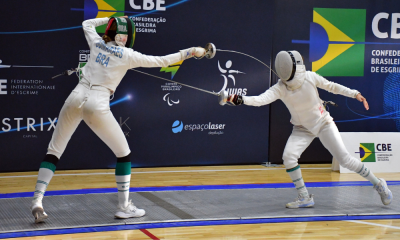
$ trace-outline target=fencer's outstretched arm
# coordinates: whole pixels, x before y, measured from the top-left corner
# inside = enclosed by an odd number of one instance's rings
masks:
[[[243,102],[243,104],[251,106],[257,106],[257,107],[269,104],[281,98],[283,93],[282,88],[282,84],[279,80],[279,82],[271,87],[263,93],[258,96],[242,96]]]
[[[355,98],[359,101],[363,103],[366,110],[368,110],[369,106],[367,100],[363,97],[359,91],[350,89],[342,85],[329,81],[323,77],[319,75],[314,72],[309,72],[312,77],[312,78],[315,82],[316,87],[320,88],[332,93],[337,94],[343,95],[351,98]]]
[[[193,47],[191,48],[185,49],[173,54],[165,55],[167,56],[154,56],[142,54],[138,52],[131,50],[129,51],[130,57],[130,68],[145,67],[166,67],[172,64],[191,58],[195,56],[200,58],[200,57],[204,56],[206,52],[204,48],[198,47]]]
[[[181,50],[177,53],[164,56],[157,56],[145,55],[135,51],[131,49],[128,50],[129,60],[129,68],[144,67],[166,67],[169,65],[194,57],[194,56],[199,58],[204,56],[206,54],[206,50],[201,47],[193,47],[187,49]],[[101,38],[96,31],[96,27],[103,25],[108,23],[109,19],[108,17],[100,18],[85,20],[82,24],[85,35],[90,48],[93,42],[101,40]],[[127,16],[123,16],[122,18],[127,18]]]
[[[359,91],[350,89],[342,85],[329,81],[323,77],[314,72],[307,72],[311,75],[309,75],[314,82],[316,87],[320,88],[332,93],[337,94],[338,94],[352,98],[356,98],[357,94],[359,94]]]

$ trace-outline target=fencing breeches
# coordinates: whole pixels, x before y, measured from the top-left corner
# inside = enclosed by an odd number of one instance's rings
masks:
[[[60,113],[56,127],[53,133],[52,138],[49,144],[47,154],[52,154],[60,159],[72,135],[78,126],[82,119],[113,152],[117,158],[124,157],[128,155],[130,151],[127,141],[123,132],[110,110],[109,100],[110,96],[110,91],[106,88],[99,86],[95,86],[89,87],[89,84],[85,84],[81,81],[72,92],[66,100]]]
[[[288,140],[284,150],[283,156],[284,164],[286,169],[290,169],[298,165],[298,160],[303,152],[308,147],[315,137],[319,137],[319,138],[323,145],[342,166],[352,171],[356,172],[361,169],[363,164],[357,159],[351,156],[348,152],[342,140],[341,136],[335,123],[334,122],[330,122],[323,125],[320,130],[317,136],[313,134],[305,128],[301,126],[294,126],[292,133]]]

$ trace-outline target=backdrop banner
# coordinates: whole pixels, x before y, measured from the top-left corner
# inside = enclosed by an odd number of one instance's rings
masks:
[[[182,49],[194,46],[204,47],[208,42],[213,42],[218,49],[239,51],[254,56],[269,65],[271,54],[274,0],[251,0],[247,1],[233,0],[89,0],[49,1],[9,1],[2,3],[3,13],[0,17],[3,24],[0,33],[3,45],[0,49],[0,98],[2,105],[0,112],[0,141],[1,149],[0,172],[37,170],[46,153],[48,144],[57,122],[59,112],[67,97],[78,83],[78,76],[62,76],[51,80],[53,76],[86,63],[90,53],[82,28],[82,21],[92,18],[129,15],[135,23],[137,31],[134,50],[149,55],[161,56],[177,52]],[[132,152],[132,167],[231,164],[261,163],[268,161],[269,107],[260,110],[255,108],[220,106],[216,96],[135,72],[129,70],[118,88],[111,103],[111,110],[125,134]],[[255,60],[240,54],[228,52],[217,52],[213,59],[190,59],[166,68],[138,68],[141,71],[218,93],[226,83],[228,92],[246,95],[259,95],[268,88],[270,80],[270,70]],[[71,139],[56,169],[87,169],[115,167],[116,158],[109,148],[82,121]],[[102,25],[96,29],[102,35],[105,29]]]
[[[398,140],[400,137],[400,133],[390,132],[342,132],[341,135],[346,148],[350,154],[364,163],[366,167],[370,168],[374,172],[400,172],[400,164],[399,157],[400,143]],[[340,166],[340,173],[355,173],[341,166]],[[334,158],[333,161],[337,161]]]
[[[307,70],[314,71],[329,80],[359,91],[368,101],[370,107],[368,111],[357,100],[319,90],[320,98],[324,100],[335,102],[339,107],[328,106],[330,113],[341,132],[398,132],[400,128],[400,65],[400,24],[399,1],[384,1],[370,0],[350,1],[342,0],[332,1],[326,0],[314,1],[310,0],[302,1],[280,0],[276,2],[274,25],[279,27],[274,27],[273,52],[274,57],[280,50],[297,50],[302,54]],[[281,101],[271,104],[270,135],[270,161],[274,163],[282,163],[282,155],[285,144],[292,130],[289,112]],[[332,155],[322,145],[317,138],[304,153],[301,157],[300,163],[331,163]],[[277,78],[273,76],[272,85],[276,82]]]
[[[134,50],[149,55],[164,56],[192,46],[204,46],[211,41],[218,49],[236,51],[250,55],[273,67],[275,55],[282,50],[297,50],[302,54],[307,70],[314,71],[330,80],[359,91],[366,97],[371,107],[367,112],[357,100],[319,90],[321,99],[333,101],[340,106],[328,108],[341,132],[400,132],[400,12],[400,2],[396,0],[321,1],[263,0],[86,0],[46,1],[7,1],[1,4],[4,11],[0,18],[3,24],[0,33],[3,45],[0,49],[0,143],[1,149],[0,172],[37,170],[45,154],[64,101],[78,82],[77,75],[52,78],[68,69],[85,65],[91,53],[82,30],[82,22],[86,19],[127,15],[135,22],[137,31]],[[111,110],[125,134],[132,152],[132,167],[245,164],[268,162],[281,164],[283,149],[292,130],[289,112],[280,100],[261,108],[245,106],[232,107],[219,105],[216,96],[129,70],[118,88],[111,103]],[[191,59],[163,68],[139,68],[138,70],[217,93],[225,84],[229,93],[253,96],[261,94],[279,80],[267,67],[250,57],[238,53],[218,51],[213,59]],[[115,168],[116,160],[110,149],[82,122],[72,137],[57,169]],[[333,158],[317,139],[301,156],[300,163],[330,163]],[[104,32],[105,25],[96,29],[101,36]]]

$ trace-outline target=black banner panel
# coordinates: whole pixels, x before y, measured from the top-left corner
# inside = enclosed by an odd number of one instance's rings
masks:
[[[219,92],[225,85],[228,92],[243,95],[259,95],[270,86],[270,70],[264,65],[243,53],[250,55],[269,65],[271,61],[274,21],[274,1],[258,0],[241,1],[233,0],[74,0],[70,1],[9,1],[2,3],[3,13],[0,17],[2,24],[0,32],[3,46],[0,50],[0,98],[2,105],[0,112],[0,143],[2,151],[0,165],[0,172],[37,170],[47,151],[47,147],[58,120],[60,110],[69,94],[79,82],[78,74],[64,75],[52,79],[52,77],[79,66],[85,66],[91,53],[82,29],[82,22],[86,19],[127,15],[136,23],[136,37],[133,49],[147,55],[161,56],[194,46],[204,46],[211,41],[218,49],[231,51],[218,51],[213,59],[189,59],[165,68],[137,68],[143,72],[213,92]],[[256,108],[243,106],[237,107],[219,105],[217,96],[129,70],[110,101],[111,111],[125,134],[130,147],[133,167],[259,163],[268,161],[269,107]],[[115,167],[116,158],[110,149],[82,121],[72,137],[56,169],[90,169]],[[105,25],[96,28],[100,35],[104,35]]]

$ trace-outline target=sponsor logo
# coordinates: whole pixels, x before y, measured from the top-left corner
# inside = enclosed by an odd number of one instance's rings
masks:
[[[171,73],[171,80],[172,80],[179,69],[183,62],[183,60],[178,62],[168,66],[169,67],[165,67],[161,68],[160,72]]]
[[[78,68],[83,68],[89,60],[90,58],[90,50],[80,50],[79,53],[79,63]],[[79,80],[83,79],[82,78],[82,72],[80,69],[78,73]]]
[[[243,96],[247,94],[247,88],[227,88],[228,84],[228,79],[232,80],[233,86],[237,85],[236,84],[236,79],[234,75],[232,74],[244,74],[246,73],[236,70],[229,69],[231,68],[233,63],[231,62],[233,61],[229,60],[225,63],[225,69],[222,67],[221,66],[219,60],[218,63],[218,68],[221,73],[221,77],[222,76],[224,80],[224,84],[222,88],[223,89],[224,89],[229,93],[227,94],[232,94],[243,95]]]
[[[130,117],[129,117],[124,120],[123,119],[121,116],[120,119],[119,124],[125,136],[129,137],[129,134],[131,130],[127,123],[127,121],[128,121]],[[129,130],[126,130],[127,129]]]
[[[172,129],[173,133],[174,133],[182,132],[182,130],[194,132],[195,131],[209,131],[208,134],[211,135],[219,135],[224,134],[224,132],[220,130],[223,130],[225,129],[226,124],[215,124],[210,122],[206,124],[188,124],[184,125],[181,121],[177,120],[172,124]]]
[[[51,129],[55,129],[55,123],[57,122],[57,118],[42,118],[38,121],[33,118],[27,117],[25,121],[24,118],[12,118],[14,119],[7,118],[3,118],[2,121],[2,127],[0,133],[5,133],[17,131],[18,132],[22,130],[31,131],[50,131]],[[26,123],[26,126],[20,126],[24,123]],[[16,122],[12,124],[12,119]],[[45,128],[44,126],[46,126],[49,125],[51,126]],[[16,123],[16,127],[17,128],[12,128],[15,126]],[[49,122],[44,122],[44,121],[48,121]]]
[[[169,106],[173,106],[175,104],[179,104],[180,100],[179,102],[179,98],[177,101],[170,100],[170,96],[169,98],[170,93],[166,93],[168,94],[164,95],[163,100],[166,101]]]
[[[365,45],[369,44],[378,46],[383,45],[397,45],[400,43],[390,42],[365,42],[366,24],[366,9],[318,8],[313,8],[313,22],[310,23],[310,31],[309,40],[292,40],[292,43],[309,44],[309,61],[312,62],[312,70],[323,76],[344,76],[355,77],[364,76],[364,64],[370,60],[364,62],[365,54]],[[375,15],[371,23],[372,32],[376,38],[385,39],[389,37],[389,33],[384,31],[384,29],[391,29],[390,34],[390,38],[395,39],[400,39],[400,33],[398,33],[400,13],[390,13],[380,12]],[[396,66],[377,66],[380,65],[399,65],[399,54],[398,50],[380,50],[372,49],[371,68],[371,73],[385,73],[400,72],[400,67]],[[390,22],[392,26],[387,26]]]
[[[177,84],[178,83],[167,83],[169,82],[165,83],[166,84],[162,85],[161,86],[162,91],[180,91],[180,90],[182,86]]]
[[[174,133],[178,133],[182,131],[183,129],[183,123],[181,121],[177,120],[173,123],[172,128],[172,132]]]
[[[371,143],[360,143],[359,152],[355,152],[360,154],[360,160],[363,162],[372,162],[389,161],[392,156],[393,158],[392,149],[392,144],[390,143],[377,143],[379,144]]]
[[[375,151],[374,153],[375,147],[374,143],[360,143],[359,152],[356,152],[360,154],[360,158],[361,162],[376,162],[375,155]]]
[[[129,0],[130,5],[133,9],[138,10],[142,10],[140,9],[146,10],[150,10],[165,11],[166,9],[166,7],[164,7],[165,1],[166,0],[143,0],[143,4],[141,5],[136,3],[140,2],[142,1],[134,0]]]
[[[7,94],[7,90],[6,90],[7,88],[7,84],[6,86],[7,82],[7,79],[0,79],[0,95],[5,95]]]
[[[79,62],[87,62],[89,60],[90,56],[90,50],[80,50],[79,53]]]
[[[342,9],[320,8],[313,8],[313,21],[310,25],[310,60],[312,63],[312,71],[316,72],[324,76],[364,76],[364,56],[365,44],[353,44],[357,42],[365,42],[366,13],[366,9]]]
[[[24,79],[12,79],[6,82],[10,83],[9,87],[10,91],[7,91],[6,95],[8,93],[12,95],[39,95],[39,93],[43,90],[54,90],[56,89],[55,85],[44,85],[45,81],[43,80],[36,80],[28,79],[30,80]],[[0,81],[0,89],[1,87],[1,79]]]
[[[165,11],[168,6],[165,6],[165,0],[128,0],[130,1],[122,0],[84,0],[84,9],[74,8],[70,10],[77,11],[84,11],[84,20],[97,18],[112,17],[120,17],[126,15],[131,15],[135,14],[137,17],[129,17],[135,22],[136,28],[136,32],[156,33],[156,23],[166,22],[166,19],[162,17],[141,17],[142,14]],[[107,24],[96,27],[96,31],[99,33],[104,33],[106,28]],[[175,6],[181,4],[181,2],[170,4],[170,6]],[[128,10],[124,9],[127,5]],[[130,4],[126,4],[127,1]]]

